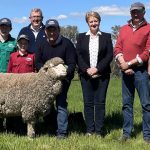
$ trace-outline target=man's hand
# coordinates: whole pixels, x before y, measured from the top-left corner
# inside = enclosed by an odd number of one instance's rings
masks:
[[[127,69],[128,69],[128,66],[129,68],[127,61],[126,63],[123,57],[123,56],[119,56],[117,60],[116,59],[118,67],[123,71]]]
[[[128,63],[126,62],[124,62],[120,64],[120,69],[123,71],[127,70],[128,69],[129,69]]]
[[[128,69],[123,72],[128,75],[133,75],[134,73],[135,72],[131,69]]]

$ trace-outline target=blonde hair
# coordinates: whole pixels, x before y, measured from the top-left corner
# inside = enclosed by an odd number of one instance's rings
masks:
[[[100,23],[101,19],[101,18],[98,12],[92,11],[88,12],[87,12],[85,16],[85,19],[88,24],[88,21],[91,16],[97,18],[99,21]]]
[[[42,10],[39,8],[34,8],[31,10],[30,17],[32,13],[35,12],[39,12],[42,18],[43,18]]]

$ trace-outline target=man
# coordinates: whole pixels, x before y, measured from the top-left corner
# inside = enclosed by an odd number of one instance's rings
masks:
[[[123,106],[122,111],[123,109],[123,116],[124,120],[123,125],[123,133],[122,140],[125,141],[129,139],[130,139],[132,130],[133,128],[133,106],[135,89],[135,87],[137,91],[139,96],[142,107],[143,119],[143,137],[146,142],[150,142],[150,96],[149,91],[150,87],[149,82],[147,69],[147,65],[149,56],[150,44],[150,24],[148,24],[144,17],[145,13],[145,7],[142,3],[138,2],[131,5],[130,12],[131,16],[131,20],[129,20],[128,24],[124,26],[120,29],[119,35],[115,46],[115,51],[114,51],[116,59],[120,68],[122,71],[122,90]]]
[[[16,46],[16,41],[12,36],[11,38],[10,32],[12,29],[12,24],[10,19],[6,18],[2,18],[1,20],[0,18],[0,72],[6,73],[7,72],[7,68],[10,55],[14,50],[15,52]]]
[[[35,8],[31,10],[30,16],[29,18],[31,22],[29,25],[29,26],[22,28],[20,32],[19,31],[19,35],[24,34],[28,36],[30,41],[29,47],[28,51],[32,53],[35,53],[36,49],[37,51],[37,46],[42,40],[43,42],[43,38],[45,38],[45,34],[44,29],[45,28],[42,22],[43,21],[43,17],[41,9],[37,8]]]
[[[47,40],[46,40],[40,45],[39,46],[35,55],[35,63],[36,67],[38,70],[43,66],[45,62],[51,58],[55,57],[59,57],[63,59],[66,65],[68,66],[67,71],[67,76],[65,80],[63,80],[62,85],[63,83],[62,92],[57,96],[56,100],[57,114],[57,137],[61,139],[65,138],[67,135],[68,122],[67,103],[66,98],[67,100],[67,93],[72,79],[74,75],[75,65],[76,67],[75,49],[73,45],[70,40],[60,35],[60,27],[58,21],[54,19],[50,19],[46,21],[45,28],[45,32],[47,36]]]

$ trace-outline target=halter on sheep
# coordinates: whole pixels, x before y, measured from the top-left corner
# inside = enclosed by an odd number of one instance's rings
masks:
[[[0,73],[0,117],[15,116],[22,116],[23,120],[27,123],[27,134],[30,138],[35,136],[35,131],[34,126],[39,117],[44,116],[44,115],[50,108],[56,97],[61,91],[62,83],[61,85],[61,80],[63,80],[67,74],[66,69],[64,66],[64,61],[60,58],[57,57],[47,61],[44,66],[40,69],[38,73],[26,73],[22,74],[4,73]]]

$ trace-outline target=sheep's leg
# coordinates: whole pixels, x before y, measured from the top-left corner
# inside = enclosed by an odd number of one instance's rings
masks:
[[[35,123],[33,122],[27,122],[27,133],[28,137],[33,138],[35,137]]]

